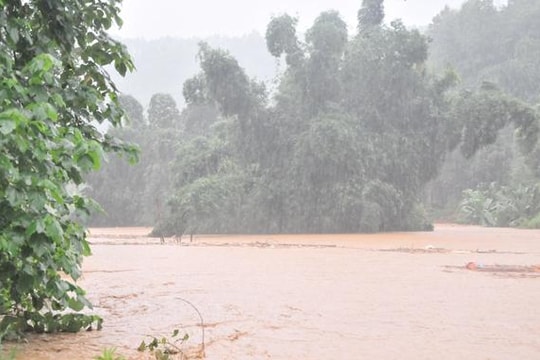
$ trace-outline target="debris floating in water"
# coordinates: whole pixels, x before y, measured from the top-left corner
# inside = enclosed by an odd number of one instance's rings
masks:
[[[488,265],[480,264],[473,262],[468,262],[465,266],[466,269],[476,271],[499,272],[507,272],[530,273],[540,273],[540,265],[533,265],[529,266],[519,265],[498,265],[500,264]]]

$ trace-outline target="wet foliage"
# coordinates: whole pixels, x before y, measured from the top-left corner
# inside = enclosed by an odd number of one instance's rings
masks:
[[[336,12],[325,12],[318,17],[302,42],[295,30],[296,19],[284,14],[271,20],[266,33],[268,48],[273,55],[285,61],[287,67],[272,98],[256,81],[248,79],[240,65],[227,52],[201,45],[199,56],[202,72],[186,83],[188,108],[203,103],[216,105],[223,117],[203,138],[190,140],[180,148],[174,164],[175,176],[173,196],[169,202],[170,214],[161,227],[166,233],[207,232],[362,232],[430,229],[430,224],[420,202],[426,184],[437,176],[447,154],[457,148],[468,158],[495,141],[501,129],[511,124],[518,130],[522,145],[530,150],[535,147],[538,128],[538,114],[532,107],[503,93],[488,83],[468,91],[459,91],[456,72],[432,74],[426,69],[429,44],[427,38],[416,30],[408,30],[399,20],[384,26],[380,20],[381,2],[367,0],[359,13],[359,33],[349,38],[344,22]]]
[[[527,225],[528,221],[537,215],[540,211],[540,190],[538,186],[501,186],[494,183],[487,185],[481,185],[476,189],[468,189],[464,191],[463,199],[460,205],[460,210],[461,220],[465,223],[504,227],[510,226],[515,227]]]
[[[167,95],[155,94],[145,117],[140,105],[127,103],[127,111],[134,110],[133,119],[144,118],[117,134],[141,145],[142,161],[138,168],[129,168],[114,158],[103,173],[91,179],[92,193],[103,203],[108,215],[92,220],[98,225],[156,225],[155,236],[201,233],[271,233],[366,232],[431,229],[430,219],[424,206],[457,209],[464,189],[510,177],[503,169],[516,169],[517,165],[502,165],[492,160],[506,159],[508,146],[498,144],[511,137],[514,156],[521,159],[521,167],[533,173],[537,150],[538,111],[526,101],[506,92],[500,83],[479,77],[477,84],[462,78],[465,70],[456,65],[456,69],[436,65],[436,55],[442,52],[440,34],[452,35],[459,30],[442,26],[459,14],[445,9],[435,20],[429,34],[434,37],[435,46],[420,31],[406,28],[399,20],[385,26],[382,1],[363,1],[356,34],[349,34],[342,18],[335,10],[322,13],[301,39],[296,29],[297,19],[285,14],[271,19],[266,32],[267,49],[281,64],[282,70],[271,91],[262,83],[249,77],[239,62],[227,51],[201,43],[198,54],[200,72],[184,83],[183,93],[187,106],[179,113],[172,101],[154,101]],[[513,4],[504,10],[506,14],[520,13],[509,8],[520,4]],[[468,1],[461,12],[475,6]],[[467,166],[476,162],[481,164],[468,171]],[[488,150],[497,145],[501,151]],[[491,161],[475,160],[482,156]]]
[[[459,10],[445,9],[433,21],[427,33],[433,40],[431,44],[429,65],[437,69],[451,67],[459,74],[463,91],[457,108],[456,119],[469,122],[465,125],[469,131],[461,152],[453,152],[446,161],[440,175],[428,188],[427,202],[435,211],[456,220],[455,214],[462,214],[460,203],[470,201],[470,195],[493,183],[495,187],[511,189],[518,193],[520,189],[537,187],[540,179],[537,134],[538,103],[540,99],[538,52],[540,48],[540,33],[537,20],[540,15],[540,3],[533,0],[511,1],[505,6],[496,7],[492,1],[468,0]],[[524,217],[531,219],[539,214],[521,213],[517,223],[524,227]],[[486,223],[478,217],[477,223]],[[475,95],[477,87],[482,91]],[[507,225],[516,223],[503,221]]]
[[[180,359],[186,359],[186,358],[182,350],[182,346],[189,338],[189,334],[180,335],[180,330],[175,329],[169,337],[164,336],[162,337],[149,337],[151,338],[148,342],[142,341],[138,348],[138,351],[151,353],[156,360],[166,360],[179,358]]]
[[[97,316],[78,314],[86,307],[91,307],[82,289],[74,283],[81,275],[81,261],[91,253],[82,222],[96,205],[80,191],[84,177],[88,172],[99,169],[104,151],[122,152],[135,156],[134,148],[98,131],[95,125],[107,121],[114,125],[120,125],[123,112],[117,100],[117,91],[104,69],[105,65],[113,65],[122,75],[133,68],[130,58],[122,45],[106,34],[113,22],[120,23],[118,4],[115,0],[105,4],[95,1],[34,1],[0,0],[0,171],[0,340],[19,338],[26,331],[43,332],[74,331],[101,327],[102,320]]]

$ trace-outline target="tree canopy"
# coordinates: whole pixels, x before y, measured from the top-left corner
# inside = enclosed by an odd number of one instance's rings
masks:
[[[540,26],[538,20],[540,13],[540,2],[532,0],[509,1],[507,6],[498,9],[492,0],[467,0],[458,11],[447,8],[435,17],[428,33],[433,40],[431,46],[431,62],[439,69],[449,66],[456,68],[466,86],[478,86],[484,81],[490,81],[497,84],[507,92],[524,100],[536,102],[540,101],[540,70],[537,64],[540,48]]]
[[[499,204],[492,209],[524,208],[517,205],[522,197],[523,190],[539,191],[538,158],[539,150],[535,129],[538,125],[533,119],[530,127],[518,119],[534,118],[537,113],[530,105],[540,102],[540,73],[537,64],[540,35],[537,19],[540,15],[540,4],[533,0],[509,1],[505,6],[496,6],[493,1],[467,0],[460,9],[453,10],[448,8],[435,17],[427,32],[431,38],[429,66],[438,70],[450,67],[459,75],[460,85],[464,90],[456,99],[454,119],[461,122],[468,121],[465,125],[470,131],[465,143],[459,148],[463,151],[450,154],[439,178],[429,187],[430,201],[433,207],[449,213],[457,208],[462,199],[466,202],[480,199],[463,199],[463,190],[469,195],[489,194],[485,201]],[[525,224],[530,218],[530,214],[540,210],[534,199],[530,197],[529,210],[510,220],[506,215],[491,223],[501,226]],[[503,192],[507,200],[502,204],[494,200]],[[468,219],[488,218],[477,214]],[[510,201],[508,195],[513,193],[516,197]],[[505,118],[510,121],[502,121],[501,116]],[[487,216],[494,219],[498,216]],[[525,125],[526,131],[520,125]]]
[[[177,230],[196,229],[200,232],[351,232],[426,229],[430,226],[421,205],[422,193],[427,183],[436,177],[447,154],[458,146],[470,156],[495,138],[502,127],[513,122],[534,144],[538,115],[527,105],[482,89],[474,90],[469,97],[453,90],[458,78],[452,70],[442,75],[432,75],[426,70],[429,42],[418,30],[409,30],[398,20],[387,26],[381,23],[384,15],[381,1],[365,1],[359,13],[360,22],[358,34],[350,39],[345,24],[338,13],[330,11],[321,14],[307,32],[303,43],[297,36],[295,19],[285,14],[272,19],[266,34],[268,49],[276,58],[285,55],[287,68],[271,101],[264,88],[248,77],[230,53],[202,44],[200,50],[201,72],[185,84],[192,94],[204,94],[204,101],[219,108],[224,119],[204,137],[191,140],[179,150],[175,164],[176,181],[171,202],[172,218],[183,224]],[[464,113],[479,113],[479,117],[467,117]],[[187,99],[199,99],[203,96],[192,96]]]
[[[240,62],[227,51],[202,43],[198,52],[200,71],[185,82],[182,90],[187,104],[173,128],[163,131],[151,125],[143,130],[138,142],[150,155],[144,155],[134,183],[129,184],[144,200],[136,205],[140,210],[125,219],[139,219],[144,212],[144,224],[159,222],[156,233],[167,234],[190,232],[351,232],[428,229],[432,222],[423,207],[427,188],[431,198],[426,204],[458,202],[462,191],[477,181],[511,178],[502,171],[538,173],[538,111],[528,103],[535,92],[520,97],[521,81],[508,87],[499,75],[515,61],[512,54],[520,54],[516,72],[535,60],[528,45],[514,46],[522,40],[512,34],[519,18],[525,33],[534,40],[536,26],[524,10],[529,0],[498,8],[490,1],[468,0],[461,10],[445,10],[436,18],[427,35],[418,30],[406,28],[400,20],[385,25],[383,1],[362,2],[356,34],[349,33],[341,15],[334,11],[322,12],[303,36],[296,29],[298,19],[286,14],[271,18],[266,31],[266,48],[282,65],[282,71],[269,92],[264,84],[248,75]],[[507,54],[483,31],[495,29],[515,53]],[[150,123],[157,123],[168,116],[158,114]],[[476,25],[471,14],[485,15]],[[509,161],[508,153],[521,160],[519,164]],[[445,60],[455,61],[454,66],[446,67]],[[114,171],[110,171],[110,184],[114,184]],[[157,204],[148,194],[158,194]],[[107,198],[114,208],[114,195]],[[516,139],[502,146],[499,142]]]

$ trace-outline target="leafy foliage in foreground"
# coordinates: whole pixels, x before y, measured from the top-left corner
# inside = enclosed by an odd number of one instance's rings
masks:
[[[46,0],[0,0],[0,274],[0,339],[19,337],[26,331],[46,332],[73,331],[102,326],[100,317],[69,313],[65,310],[78,312],[90,306],[83,289],[73,283],[82,275],[80,268],[83,257],[91,253],[81,222],[96,205],[80,192],[85,173],[99,169],[104,151],[115,151],[135,155],[134,149],[109,136],[104,136],[96,129],[96,125],[108,121],[113,125],[120,125],[123,113],[118,103],[117,91],[103,67],[112,64],[122,74],[134,67],[124,47],[106,34],[113,22],[120,24],[118,1]]]

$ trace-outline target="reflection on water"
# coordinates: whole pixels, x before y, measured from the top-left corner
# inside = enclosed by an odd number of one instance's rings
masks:
[[[164,245],[145,237],[148,229],[95,229],[91,232],[94,255],[86,260],[81,284],[95,305],[94,311],[105,318],[104,330],[75,334],[31,336],[27,345],[20,345],[18,359],[92,359],[108,346],[130,359],[144,359],[135,349],[149,335],[168,335],[175,327],[190,335],[188,347],[195,350],[203,342],[199,316],[184,300],[193,303],[203,315],[207,359],[359,359],[367,358],[436,359],[536,359],[540,353],[540,313],[537,308],[540,301],[539,278],[502,277],[465,269],[465,264],[506,264],[521,266],[540,264],[540,231],[438,225],[435,232],[362,235],[325,235],[196,237],[193,243],[178,244],[171,239]]]

